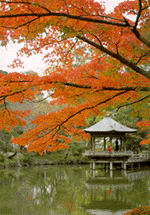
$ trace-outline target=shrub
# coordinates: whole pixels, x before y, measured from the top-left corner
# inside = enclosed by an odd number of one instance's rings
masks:
[[[32,165],[35,160],[34,155],[31,153],[32,154],[26,153],[24,154],[23,155],[23,156],[20,160],[21,164],[24,165]]]
[[[5,158],[3,154],[0,154],[0,162],[4,162]]]
[[[124,214],[125,215],[134,215],[132,214],[137,215],[149,215],[150,213],[150,206],[142,206],[138,208],[135,208],[131,211]]]

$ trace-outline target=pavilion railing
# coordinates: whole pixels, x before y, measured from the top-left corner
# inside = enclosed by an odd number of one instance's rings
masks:
[[[148,154],[133,154],[128,160],[128,162],[140,162],[148,160],[150,160],[150,155]]]
[[[87,155],[107,155],[111,154],[118,155],[131,155],[134,154],[130,151],[111,151],[113,152],[105,151],[95,151],[87,150],[82,154]]]
[[[127,163],[139,162],[150,161],[150,155],[149,153],[145,154],[133,154],[133,152],[131,151],[114,151],[110,152],[106,151],[91,151],[86,150],[83,154],[84,156],[88,156],[92,155],[97,156],[107,156],[105,157],[109,156],[108,157],[111,155],[112,156],[129,156],[129,160],[128,158]]]

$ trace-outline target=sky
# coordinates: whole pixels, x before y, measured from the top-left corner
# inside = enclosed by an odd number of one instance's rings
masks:
[[[18,45],[16,44],[10,43],[5,47],[0,47],[0,70],[3,70],[9,72],[19,72],[32,71],[37,72],[41,76],[46,68],[46,64],[45,66],[43,59],[42,61],[43,56],[41,54],[35,55],[32,56],[28,58],[24,56],[23,55],[22,59],[24,63],[24,68],[17,68],[13,69],[8,67],[8,65],[11,65],[16,56],[16,52],[24,45],[18,44]],[[124,0],[103,0],[103,2],[105,2],[107,12],[113,10],[114,7],[118,5],[118,3],[122,2]],[[96,1],[100,1],[102,0],[98,0]]]

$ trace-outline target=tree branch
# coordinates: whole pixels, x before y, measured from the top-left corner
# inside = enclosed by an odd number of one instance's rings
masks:
[[[150,50],[147,51],[147,52],[140,56],[136,63],[137,65],[142,59],[142,58],[146,57],[150,52]]]
[[[148,47],[150,48],[150,41],[143,37],[141,35],[136,28],[141,14],[142,9],[141,0],[139,0],[139,10],[134,26],[131,25],[125,18],[121,19],[118,19],[113,17],[107,16],[103,16],[105,15],[100,16],[100,19],[96,18],[95,19],[90,17],[89,19],[86,14],[84,15],[74,15],[61,12],[53,12],[51,11],[47,8],[39,4],[34,4],[29,2],[19,1],[12,2],[10,1],[0,1],[1,3],[12,4],[26,4],[32,6],[41,8],[45,10],[47,12],[39,13],[34,12],[29,13],[13,14],[4,15],[0,15],[0,19],[3,18],[10,18],[29,17],[39,17],[37,18],[44,17],[49,17],[53,16],[60,17],[64,17],[72,19],[77,20],[95,23],[110,25],[121,27],[129,27],[136,37],[143,43]],[[15,27],[16,28],[23,27],[21,26],[27,25],[27,23],[23,23],[22,25]],[[30,23],[36,19],[34,19],[29,21]],[[0,26],[5,28],[8,26]],[[111,20],[117,20],[115,21],[109,21]],[[92,16],[92,14],[89,15]],[[96,16],[99,17],[99,15]],[[10,26],[9,28],[11,28]]]
[[[70,116],[61,123],[54,128],[53,130],[56,129],[58,130],[53,134],[55,135],[60,129],[62,125],[63,125],[72,118],[77,115],[83,112],[84,111],[93,109],[97,107],[110,101],[115,98],[128,92],[127,90],[120,92],[109,98],[105,100],[93,105],[93,106],[86,107],[78,111]]]
[[[150,71],[146,71],[141,68],[134,63],[131,62],[123,57],[117,53],[115,53],[109,50],[103,46],[98,44],[93,41],[92,41],[87,38],[83,36],[79,36],[79,35],[76,37],[87,43],[98,49],[103,52],[114,58],[118,60],[122,63],[128,67],[132,69],[138,73],[144,76],[149,79],[150,79]]]
[[[72,118],[77,115],[87,110],[90,110],[96,108],[96,107],[106,103],[109,101],[110,101],[115,98],[128,92],[128,90],[127,90],[120,92],[109,98],[103,101],[99,102],[98,103],[88,107],[86,107],[78,111],[73,114],[72,114],[66,119],[58,125],[55,126],[50,130],[49,131],[50,127],[37,132],[36,135],[37,138],[33,140],[33,141],[39,138],[41,138],[41,136],[37,137],[40,133],[45,131],[46,133],[43,134],[42,137],[45,135],[49,135],[48,134],[53,132],[54,130],[54,133],[53,133],[51,138],[55,136],[60,130],[62,126]],[[47,142],[51,139],[49,138],[50,139],[45,142]],[[32,143],[32,140],[31,141]]]
[[[19,91],[11,92],[13,93],[9,92],[11,93],[9,94],[0,95],[0,101],[7,99],[6,98],[6,97],[12,96],[16,94],[23,94],[23,92],[28,90],[30,88],[26,88],[28,89],[24,89]]]
[[[150,91],[150,87],[143,87],[137,86],[135,87],[123,87],[119,88],[115,87],[117,88],[113,87],[103,87],[99,90],[102,91],[106,91],[104,90],[109,91],[121,91],[125,90],[130,91],[135,91],[139,89],[139,91],[143,91],[148,92]],[[69,82],[63,82],[64,85],[67,86],[78,88],[85,89],[92,89],[92,87],[87,85],[81,85]]]
[[[145,96],[141,98],[140,99],[133,102],[128,103],[121,105],[118,107],[117,106],[117,111],[121,108],[123,107],[132,105],[140,102],[150,97],[150,95],[146,95],[148,96]]]
[[[27,2],[29,1],[24,2],[23,0],[21,1],[11,1],[3,0],[5,1],[1,0],[0,1],[1,3],[10,4],[15,4],[19,5],[17,4],[23,5],[27,5],[39,7],[47,11],[48,12],[49,12],[51,11],[47,8],[37,3],[34,4],[33,2]]]
[[[133,28],[132,30],[131,28],[131,30],[138,39],[148,47],[150,48],[150,41],[143,37],[142,36],[139,32],[138,30]]]
[[[142,7],[141,0],[139,0],[139,9],[136,20],[134,25],[133,30],[135,30],[138,24],[138,20],[139,21],[142,9]]]
[[[64,13],[53,12],[49,12],[47,13],[30,13],[14,14],[4,15],[0,15],[0,19],[8,18],[12,18],[27,17],[47,17],[51,16],[62,17],[70,18],[71,19],[84,21],[88,22],[104,24],[118,26],[122,27],[126,27],[128,26],[124,21],[123,19],[121,24],[121,22],[115,22],[106,20],[102,20],[98,19],[89,18],[82,16],[73,15]]]

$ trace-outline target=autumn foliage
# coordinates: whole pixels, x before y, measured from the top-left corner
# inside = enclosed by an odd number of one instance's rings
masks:
[[[142,206],[138,208],[135,208],[129,212],[127,212],[123,215],[131,215],[135,214],[136,215],[140,215],[145,214],[146,215],[150,214],[150,207],[148,206]]]
[[[150,36],[149,32],[150,22],[150,8],[149,1],[145,0],[127,1],[122,2],[115,8],[113,12],[106,13],[104,4],[91,0],[75,1],[67,0],[24,0],[18,1],[14,0],[6,1],[1,0],[0,3],[0,35],[1,45],[6,45],[11,40],[19,43],[24,42],[24,47],[17,54],[17,59],[14,59],[12,67],[22,66],[21,58],[25,53],[29,58],[31,54],[43,53],[43,59],[48,66],[43,77],[36,75],[27,75],[15,73],[11,73],[6,76],[1,74],[0,79],[0,101],[2,107],[0,111],[0,128],[10,129],[18,123],[24,126],[25,122],[22,118],[30,113],[24,112],[14,111],[7,108],[7,102],[18,102],[22,103],[24,99],[33,101],[41,91],[48,91],[51,96],[50,105],[63,105],[62,109],[39,116],[32,121],[35,127],[26,132],[19,138],[14,138],[13,142],[23,146],[28,145],[28,151],[34,151],[42,154],[44,150],[51,151],[67,148],[67,144],[74,138],[79,141],[87,136],[80,127],[86,127],[85,118],[94,115],[105,114],[104,109],[117,110],[125,106],[133,105],[135,115],[144,119],[144,121],[136,125],[144,128],[146,122],[146,129],[150,126],[149,122],[150,116],[148,105],[150,96],[150,72],[149,68],[150,46]]]

